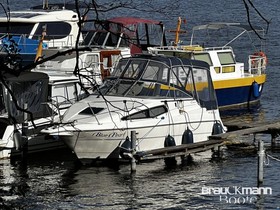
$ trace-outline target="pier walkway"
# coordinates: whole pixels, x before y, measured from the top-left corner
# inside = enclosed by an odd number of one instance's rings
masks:
[[[166,158],[180,156],[187,156],[187,155],[201,152],[212,149],[212,150],[219,151],[220,147],[222,146],[234,144],[241,144],[241,141],[238,141],[245,135],[253,135],[262,133],[271,135],[271,144],[275,145],[276,141],[276,137],[278,137],[280,133],[280,122],[278,121],[269,123],[263,122],[265,123],[255,123],[245,124],[242,122],[235,122],[225,121],[224,124],[228,129],[228,132],[221,134],[214,135],[209,137],[209,140],[197,143],[174,146],[164,148],[160,149],[151,150],[138,153],[136,153],[135,158],[139,160],[145,160]]]

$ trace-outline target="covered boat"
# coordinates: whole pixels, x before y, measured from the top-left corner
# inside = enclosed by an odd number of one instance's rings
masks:
[[[41,131],[53,135],[58,135],[75,153],[80,160],[85,163],[97,160],[119,160],[127,147],[131,130],[136,132],[136,150],[139,152],[154,149],[163,148],[167,146],[206,141],[211,134],[215,125],[220,124],[220,132],[226,131],[220,118],[216,97],[209,70],[209,66],[206,62],[158,55],[141,54],[121,59],[110,77],[105,78],[103,85],[88,97],[72,105],[65,113],[59,126],[50,127]],[[191,138],[183,140],[182,136],[188,131]]]

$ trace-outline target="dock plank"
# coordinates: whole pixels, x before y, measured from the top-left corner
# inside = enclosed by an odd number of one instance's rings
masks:
[[[215,135],[209,137],[209,139],[216,140],[230,140],[238,137],[244,135],[254,134],[261,133],[267,133],[269,134],[277,132],[280,133],[280,122],[273,122],[275,123],[271,123],[248,128],[237,130],[224,133]]]
[[[135,157],[136,159],[141,160],[147,160],[164,158],[171,157],[186,155],[205,151],[222,145],[224,141],[220,140],[206,140],[208,141],[197,142],[199,143],[186,144],[175,146],[167,147],[158,149],[143,151],[137,153]]]
[[[249,124],[240,122],[230,123],[223,123],[227,126],[229,126],[232,128],[228,132],[211,136],[209,136],[208,140],[196,143],[179,145],[178,146],[174,146],[157,149],[144,151],[139,151],[133,156],[139,161],[143,160],[147,160],[160,159],[179,156],[187,156],[187,155],[201,152],[215,148],[217,148],[224,145],[239,144],[242,142],[236,141],[237,138],[246,135],[262,133],[270,134],[274,137],[280,135],[280,122],[276,121],[276,122],[267,123],[267,122],[260,123],[260,122]]]

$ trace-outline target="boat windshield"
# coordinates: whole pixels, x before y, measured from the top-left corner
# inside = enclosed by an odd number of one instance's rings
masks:
[[[134,44],[144,50],[147,50],[147,47],[152,46],[158,46],[165,45],[166,43],[163,26],[161,23],[152,21],[135,18],[116,18],[116,19],[94,22],[92,25],[92,22],[87,22],[83,28],[83,33],[85,38],[84,45],[92,45],[116,47],[128,47]]]
[[[120,60],[111,77],[107,77],[102,87],[101,85],[99,94],[120,96],[137,97],[171,98],[194,98],[201,104],[205,105],[210,102],[216,104],[215,100],[216,100],[209,70],[206,69],[183,64],[171,66],[162,61],[146,59],[132,58],[126,58]]]
[[[47,30],[47,35],[45,36],[45,40],[56,39],[61,39],[67,37],[71,32],[71,26],[69,23],[61,21],[58,21],[54,22],[42,22],[38,23],[38,26],[36,26],[36,30],[34,33],[33,29],[36,23],[13,22],[0,22],[0,35],[2,36],[7,34],[20,36],[27,37],[38,40],[41,37],[43,30]],[[35,34],[30,34],[33,33]]]
[[[35,24],[36,23],[32,23],[16,22],[0,22],[0,35],[2,36],[8,34],[19,35],[23,35],[23,34],[27,35],[31,34],[31,32]]]

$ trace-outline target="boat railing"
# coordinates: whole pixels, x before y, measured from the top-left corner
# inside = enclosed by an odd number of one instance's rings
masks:
[[[45,105],[49,107],[48,112],[49,115],[51,120],[49,121],[53,122],[55,121],[55,117],[58,117],[59,121],[61,119],[64,113],[76,100],[74,99],[69,99],[64,96],[53,96],[49,102],[42,103]]]
[[[225,50],[229,50],[233,51],[232,47],[230,46],[224,46],[220,47],[208,47],[203,49],[206,51],[214,51]]]
[[[249,65],[249,73],[257,75],[260,75],[265,73],[267,63],[266,58],[267,57],[253,55],[249,55],[248,63]]]
[[[176,46],[164,46],[152,47],[148,47],[148,51],[155,53],[157,53],[157,51],[162,51],[166,50],[179,51],[213,51],[225,50],[229,50],[233,51],[232,47],[230,46],[214,47],[210,47],[204,48],[203,46],[199,45],[180,45]]]
[[[48,48],[58,48],[73,47],[75,46],[76,40],[73,35],[68,35],[67,37],[63,38],[59,38],[59,39],[54,35],[47,37],[47,39],[44,39],[44,41],[48,46]]]

